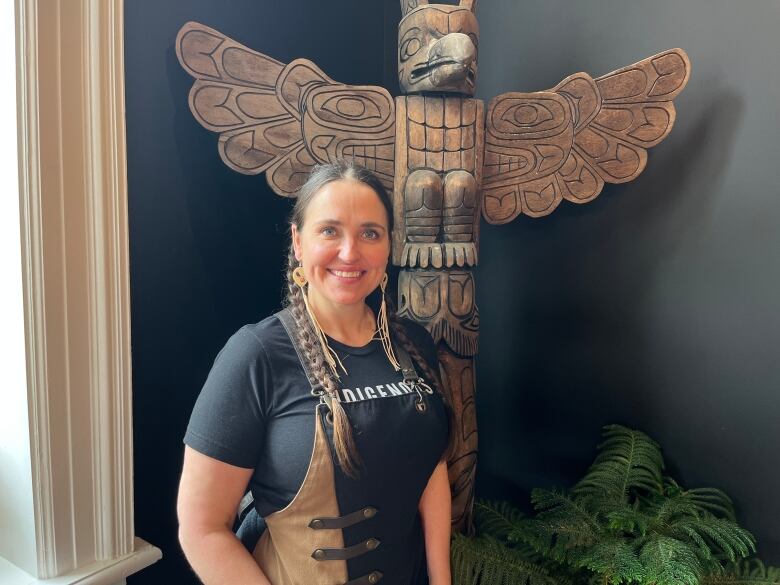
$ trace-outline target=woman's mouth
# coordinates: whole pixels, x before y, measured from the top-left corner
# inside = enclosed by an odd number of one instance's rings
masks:
[[[359,278],[365,271],[343,271],[339,270],[329,269],[328,272],[340,278],[344,278],[353,279]]]

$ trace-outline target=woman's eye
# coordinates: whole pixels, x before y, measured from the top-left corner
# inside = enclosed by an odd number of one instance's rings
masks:
[[[336,234],[336,232],[335,228],[326,226],[326,227],[321,228],[320,233],[325,236],[332,236]]]
[[[368,239],[377,239],[379,238],[379,234],[376,230],[372,229],[369,229],[364,231],[364,236]]]

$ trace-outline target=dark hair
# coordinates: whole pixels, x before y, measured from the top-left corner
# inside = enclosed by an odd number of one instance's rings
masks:
[[[387,213],[388,223],[388,233],[392,232],[394,226],[392,202],[381,180],[368,169],[357,164],[351,160],[347,159],[316,166],[312,171],[303,186],[299,189],[295,204],[290,215],[290,223],[297,225],[299,229],[303,226],[305,212],[314,196],[320,192],[326,185],[339,180],[354,181],[364,184],[373,190],[378,196]]]
[[[285,304],[289,309],[296,323],[297,340],[314,376],[331,399],[331,411],[334,430],[334,445],[338,464],[347,475],[356,477],[360,461],[349,421],[338,398],[338,389],[315,333],[313,324],[305,307],[302,289],[293,281],[292,272],[298,265],[291,238],[286,275],[287,287]],[[306,210],[313,199],[326,185],[339,180],[350,180],[359,182],[371,188],[377,195],[387,211],[389,236],[393,228],[393,210],[391,201],[383,184],[372,172],[350,160],[338,160],[333,162],[315,167],[308,179],[298,192],[297,200],[290,216],[290,222],[300,229],[303,225]],[[443,396],[450,420],[450,441],[446,452],[448,457],[453,447],[454,427],[451,406],[444,392],[440,377],[422,356],[417,348],[410,340],[401,319],[397,315],[392,300],[385,298],[393,339],[405,349],[430,384]]]

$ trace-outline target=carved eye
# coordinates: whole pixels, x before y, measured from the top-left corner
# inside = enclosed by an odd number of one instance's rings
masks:
[[[415,38],[411,38],[406,40],[401,48],[402,60],[405,60],[414,55],[418,52],[422,45],[419,39]]]
[[[418,28],[415,27],[408,30],[399,43],[399,57],[401,62],[406,61],[417,53],[422,47],[421,35],[422,31]]]
[[[501,119],[519,127],[536,126],[554,118],[553,114],[548,109],[537,104],[521,103],[508,108],[501,117]]]
[[[345,118],[352,119],[365,119],[382,117],[379,107],[371,100],[359,95],[353,95],[346,96],[335,96],[328,99],[321,105],[321,109]]]

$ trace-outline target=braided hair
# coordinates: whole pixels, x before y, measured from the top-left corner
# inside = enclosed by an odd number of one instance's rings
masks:
[[[334,446],[337,461],[343,472],[352,477],[357,477],[361,461],[354,439],[351,425],[339,399],[337,383],[329,367],[304,302],[303,291],[293,280],[293,271],[298,265],[291,237],[286,274],[285,304],[295,321],[297,341],[322,392],[329,397],[330,415],[333,425]],[[290,219],[290,224],[302,229],[306,209],[315,196],[328,184],[340,180],[352,180],[367,185],[377,194],[387,213],[389,233],[393,230],[393,211],[389,196],[381,182],[373,173],[350,160],[339,160],[315,167],[305,184],[300,188]],[[391,333],[394,341],[400,343],[423,373],[427,382],[442,395],[450,420],[450,439],[447,450],[447,457],[451,453],[454,433],[452,409],[439,376],[422,356],[419,350],[409,338],[401,319],[397,315],[392,302],[386,297]]]

